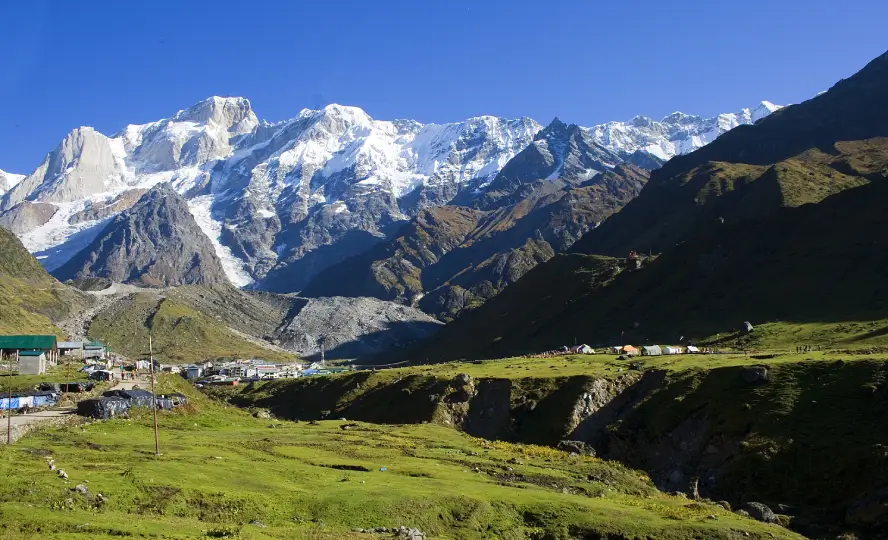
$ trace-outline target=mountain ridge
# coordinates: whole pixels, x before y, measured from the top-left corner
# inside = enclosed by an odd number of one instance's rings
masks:
[[[395,227],[424,209],[444,205],[458,197],[473,198],[473,193],[483,193],[503,167],[529,144],[543,126],[528,118],[508,120],[486,115],[450,124],[424,124],[411,120],[376,121],[359,108],[333,104],[318,110],[304,109],[292,119],[274,123],[258,119],[248,99],[211,97],[159,121],[127,126],[109,137],[85,126],[72,130],[38,167],[0,197],[0,212],[26,202],[51,204],[57,208],[51,219],[19,234],[26,246],[49,270],[56,269],[91,242],[108,219],[126,207],[113,201],[127,191],[149,189],[159,183],[167,183],[187,199],[201,228],[209,234],[228,278],[236,285],[297,291],[323,270],[388,238]],[[685,137],[692,145],[703,141],[697,131],[733,127],[734,123],[683,115],[685,123],[675,121],[673,133],[653,122],[644,142],[649,146],[655,137]],[[640,148],[620,148],[643,164],[660,164],[656,157]],[[750,113],[726,115],[751,120]],[[91,207],[107,209],[100,215],[88,211]],[[616,122],[601,134],[617,132]],[[595,138],[595,131],[589,127],[587,137]]]

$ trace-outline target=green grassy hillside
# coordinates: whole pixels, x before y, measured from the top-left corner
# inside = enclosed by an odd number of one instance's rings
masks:
[[[627,343],[661,342],[734,336],[743,321],[769,325],[741,341],[731,344],[747,347],[790,347],[807,344],[850,348],[884,344],[887,302],[883,290],[886,264],[885,237],[874,233],[888,226],[886,214],[870,202],[888,196],[888,184],[879,183],[843,192],[820,203],[787,210],[773,219],[722,227],[677,247],[636,271],[602,272],[602,258],[575,254],[559,256],[543,265],[479,309],[447,326],[408,356],[415,361],[492,357],[550,349],[577,341],[598,344],[617,344],[622,332]]]
[[[593,458],[573,456],[550,448],[483,441],[437,425],[387,426],[353,423],[348,430],[340,429],[345,422],[294,423],[255,419],[241,411],[212,404],[174,378],[161,379],[161,389],[188,392],[193,403],[180,411],[160,414],[161,456],[155,457],[150,415],[145,411],[134,412],[133,418],[49,428],[28,435],[13,447],[0,448],[0,472],[7,481],[0,484],[0,534],[4,538],[118,538],[156,536],[183,538],[232,537],[252,539],[357,539],[387,537],[354,532],[356,528],[411,526],[423,530],[430,538],[489,539],[648,538],[667,539],[800,538],[785,529],[738,517],[713,504],[660,494],[643,474]],[[46,467],[48,456],[70,477],[67,484]],[[88,487],[87,496],[72,490],[77,483]]]
[[[843,353],[817,352],[800,354],[728,355],[689,355],[618,360],[614,355],[570,356],[542,359],[513,358],[475,363],[448,363],[309,379],[271,382],[210,391],[242,407],[262,407],[288,418],[344,417],[393,424],[432,422],[447,425],[487,439],[554,445],[564,438],[589,442],[600,455],[647,471],[662,490],[688,492],[692,479],[698,478],[701,495],[740,506],[749,501],[761,501],[792,516],[792,527],[816,538],[832,538],[850,530],[864,538],[885,538],[878,534],[888,517],[881,494],[888,485],[888,458],[884,446],[888,433],[880,423],[872,424],[888,407],[888,364],[885,354],[856,356]],[[763,380],[748,378],[751,366],[766,373]],[[460,373],[472,377],[470,385],[462,384]]]
[[[151,333],[155,355],[163,362],[184,363],[217,358],[259,358],[284,361],[295,359],[294,355],[275,350],[234,331],[221,321],[182,302],[168,298],[161,297],[151,291],[134,294],[99,313],[90,325],[88,334],[91,339],[98,339],[110,345],[114,351],[132,357],[139,357],[148,353],[148,335]]]
[[[0,228],[0,334],[54,334],[65,337],[52,321],[66,318],[76,310],[82,309],[89,304],[89,299],[80,293],[59,283],[47,273],[35,258],[24,248],[18,238],[6,229]]]

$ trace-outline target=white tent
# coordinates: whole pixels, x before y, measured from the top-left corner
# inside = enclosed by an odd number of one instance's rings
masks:
[[[595,354],[595,351],[589,346],[585,344],[575,347],[573,352],[577,354]]]
[[[700,351],[701,350],[697,347],[688,345],[686,349],[686,352],[690,354],[691,353],[699,353]]]
[[[684,352],[683,351],[681,347],[673,346],[666,346],[662,348],[663,355],[664,354],[668,355],[677,354],[681,354]]]

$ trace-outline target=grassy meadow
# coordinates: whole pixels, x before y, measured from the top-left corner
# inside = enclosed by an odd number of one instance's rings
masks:
[[[312,424],[253,418],[244,411],[213,403],[171,375],[160,378],[161,391],[185,391],[193,401],[181,410],[160,413],[161,456],[155,457],[151,417],[145,409],[126,419],[48,427],[29,434],[13,447],[0,449],[0,474],[7,480],[0,484],[0,539],[148,537],[171,538],[374,538],[352,529],[406,525],[420,528],[431,538],[682,538],[798,538],[786,529],[741,518],[717,506],[659,493],[643,473],[590,457],[572,456],[552,448],[485,441],[439,425],[378,425],[331,420]],[[70,478],[62,481],[47,465],[49,455]],[[89,487],[85,496],[72,489],[79,483]]]

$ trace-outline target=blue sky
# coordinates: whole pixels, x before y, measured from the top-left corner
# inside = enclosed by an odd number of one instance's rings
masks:
[[[300,109],[335,102],[363,107],[375,119],[413,118],[423,122],[457,121],[474,115],[529,116],[546,123],[554,117],[585,125],[643,114],[659,118],[675,110],[706,115],[737,110],[765,99],[778,103],[798,102],[832,85],[887,49],[883,25],[888,18],[888,3],[883,0],[686,0],[661,1],[635,0],[446,0],[212,1],[88,1],[0,0],[0,170],[29,173],[71,128],[88,124],[110,135],[129,123],[142,123],[165,117],[210,95],[248,96],[258,116],[276,122],[296,115]]]

